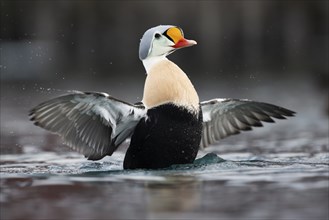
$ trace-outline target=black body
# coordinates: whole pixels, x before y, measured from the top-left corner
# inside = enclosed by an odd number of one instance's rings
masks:
[[[147,118],[142,118],[136,127],[133,135],[132,136],[130,145],[126,153],[124,161],[124,169],[133,169],[142,168],[151,169],[164,168],[174,164],[183,164],[192,163],[195,159],[200,145],[202,130],[202,111],[200,110],[197,115],[190,112],[186,109],[172,104],[164,104],[148,110],[147,114]]]

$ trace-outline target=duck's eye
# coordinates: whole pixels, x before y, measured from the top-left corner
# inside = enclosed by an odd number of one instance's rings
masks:
[[[157,33],[155,35],[156,40],[157,38],[158,40],[161,36],[161,34]]]

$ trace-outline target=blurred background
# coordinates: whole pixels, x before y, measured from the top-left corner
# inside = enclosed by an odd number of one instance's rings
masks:
[[[328,114],[328,1],[136,1],[90,1],[86,0],[72,1],[36,1],[1,0],[1,66],[1,136],[12,136],[15,132],[31,130],[27,115],[29,109],[44,100],[74,90],[102,91],[130,102],[141,101],[145,74],[144,68],[138,57],[139,40],[148,28],[162,24],[171,24],[181,26],[187,38],[198,41],[198,46],[178,51],[169,57],[188,74],[199,93],[201,100],[219,97],[246,98],[273,103],[289,108],[302,114],[300,120],[307,120],[316,124],[315,116]]]
[[[161,1],[90,1],[86,0],[74,1],[33,1],[1,0],[1,82],[20,80],[51,80],[55,83],[65,80],[110,82],[115,79],[117,83],[127,81],[144,80],[144,70],[138,58],[139,39],[148,28],[161,24],[172,24],[182,27],[187,38],[195,39],[199,44],[195,47],[173,54],[170,58],[180,65],[193,79],[196,84],[199,80],[222,81],[232,79],[236,81],[252,81],[268,77],[274,80],[284,80],[288,77],[296,78],[303,77],[325,77],[328,73],[328,1]]]
[[[194,1],[76,0],[0,0],[0,64],[1,82],[0,105],[0,155],[1,219],[45,219],[51,217],[61,219],[103,219],[124,217],[145,219],[152,210],[173,213],[173,219],[183,218],[180,214],[185,212],[184,219],[222,218],[247,219],[328,219],[328,213],[328,117],[329,113],[328,100],[328,16],[329,6],[326,0],[293,1],[249,0]],[[244,98],[276,104],[297,112],[296,117],[225,139],[208,150],[230,160],[250,160],[287,161],[291,168],[285,165],[268,168],[260,163],[258,174],[248,167],[232,169],[222,166],[207,175],[207,170],[200,172],[202,176],[187,172],[170,174],[178,180],[173,182],[161,180],[159,185],[154,186],[147,180],[154,175],[141,173],[142,181],[133,181],[134,174],[124,173],[129,181],[116,180],[111,170],[121,169],[124,154],[119,150],[118,155],[95,162],[86,161],[82,155],[71,152],[58,137],[35,126],[29,121],[28,114],[30,109],[41,102],[74,90],[106,92],[115,97],[133,103],[141,100],[145,78],[145,70],[137,55],[140,39],[146,30],[160,24],[170,24],[180,26],[184,31],[186,38],[196,40],[198,45],[174,53],[168,57],[187,73],[197,90],[202,101],[214,98]],[[83,172],[104,170],[108,178],[92,176],[78,183],[71,182],[66,174]],[[60,178],[53,182],[51,174]],[[38,177],[45,178],[46,183],[40,182]],[[210,181],[214,176],[221,181]],[[250,179],[250,183],[244,184],[245,179]],[[230,177],[237,180],[231,184]],[[296,161],[307,161],[299,165]]]
[[[309,123],[319,124],[319,116],[327,118],[328,110],[328,1],[135,1],[64,1],[32,0],[28,1],[8,0],[1,0],[1,65],[1,125],[2,145],[8,138],[28,131],[32,134],[41,130],[32,126],[27,117],[28,111],[35,105],[52,97],[57,96],[72,90],[102,91],[130,102],[137,102],[141,100],[145,75],[145,70],[138,57],[138,50],[140,39],[145,31],[151,27],[161,24],[172,24],[183,28],[186,38],[196,40],[199,45],[179,51],[168,56],[188,74],[200,95],[201,101],[217,97],[245,98],[268,102],[286,107],[298,112],[303,126]],[[16,138],[10,138],[12,144],[17,142]]]
[[[26,120],[26,114],[32,106],[50,97],[65,93],[69,90],[83,90],[107,92],[116,97],[132,102],[140,102],[145,78],[145,70],[138,57],[139,40],[148,28],[161,24],[173,24],[183,28],[186,38],[197,40],[198,46],[182,50],[170,55],[170,59],[176,63],[188,74],[199,93],[201,100],[217,97],[249,98],[286,106],[300,113],[300,107],[315,108],[319,110],[311,114],[328,114],[328,1],[138,1],[90,1],[86,0],[72,1],[32,0],[28,1],[8,0],[1,0],[1,66],[1,133],[21,127],[12,122],[19,119]],[[19,110],[20,114],[13,114]]]

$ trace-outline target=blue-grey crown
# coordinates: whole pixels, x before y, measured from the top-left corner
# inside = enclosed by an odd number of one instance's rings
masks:
[[[160,25],[155,27],[154,27],[147,30],[144,34],[140,42],[139,51],[139,56],[140,60],[144,60],[148,55],[150,51],[151,46],[155,33],[159,33],[161,34],[171,27],[176,27],[172,25]]]

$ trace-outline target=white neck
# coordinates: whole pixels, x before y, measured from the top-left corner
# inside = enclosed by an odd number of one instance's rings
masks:
[[[146,59],[142,60],[143,64],[147,74],[148,74],[153,66],[161,61],[168,60],[165,55],[161,56],[147,57]]]

